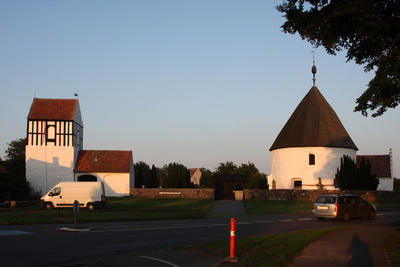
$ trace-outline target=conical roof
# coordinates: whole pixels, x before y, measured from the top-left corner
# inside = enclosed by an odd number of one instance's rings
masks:
[[[320,92],[315,85],[314,85],[300,103],[295,110],[277,137],[270,149],[270,151],[281,148],[296,147],[334,147],[349,148],[359,150],[356,146],[345,129],[335,112]]]

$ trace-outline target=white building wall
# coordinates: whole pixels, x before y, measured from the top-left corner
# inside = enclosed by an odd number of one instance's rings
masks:
[[[58,183],[66,181],[74,181],[74,173],[73,175],[75,148],[73,147],[57,147],[52,145],[46,146],[28,146],[26,148],[26,177],[34,191],[40,191],[44,194]]]
[[[105,187],[105,192],[107,197],[114,196],[114,197],[129,196],[130,194],[130,173],[75,173],[74,177],[75,176],[74,180],[77,181],[79,176],[84,175],[92,175],[96,177],[98,182],[103,182]]]
[[[334,184],[335,175],[339,166],[340,168],[340,160],[345,154],[356,160],[356,150],[347,148],[314,147],[297,147],[295,148],[284,148],[271,151],[271,174],[268,178],[271,187],[272,181],[275,180],[276,185],[276,189],[294,189],[294,180],[302,180],[302,189],[317,189],[318,178],[321,177],[322,183],[326,189],[330,190],[335,189]],[[311,153],[315,155],[315,165],[309,165],[309,154]]]
[[[393,178],[379,178],[379,182],[380,182],[378,186],[377,190],[389,191],[393,191]]]

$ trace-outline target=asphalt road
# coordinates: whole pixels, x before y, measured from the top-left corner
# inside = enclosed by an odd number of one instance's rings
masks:
[[[230,240],[230,218],[212,218],[208,219],[151,221],[141,222],[123,222],[78,224],[92,230],[88,231],[76,232],[59,231],[62,227],[75,226],[70,224],[30,225],[0,225],[0,241],[2,245],[0,252],[1,266],[57,266],[68,265],[112,257],[127,255],[136,255],[137,266],[143,266],[148,259],[146,255],[157,252],[161,252],[172,248],[203,244],[210,241],[223,240]],[[400,210],[393,211],[379,211],[373,221],[365,219],[353,219],[346,223],[335,220],[318,221],[310,213],[283,215],[247,216],[236,218],[236,238],[288,232],[309,229],[322,228],[343,225],[362,225],[382,223],[388,223],[400,220]],[[162,263],[158,265],[144,265],[147,266],[169,266]]]

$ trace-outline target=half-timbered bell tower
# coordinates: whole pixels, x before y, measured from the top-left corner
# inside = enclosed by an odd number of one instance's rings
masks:
[[[42,191],[44,194],[60,181],[74,181],[74,175],[73,171],[79,150],[83,149],[83,124],[78,99],[44,99],[34,98],[30,111],[28,115],[27,136],[28,142],[26,146],[26,177],[35,191]]]

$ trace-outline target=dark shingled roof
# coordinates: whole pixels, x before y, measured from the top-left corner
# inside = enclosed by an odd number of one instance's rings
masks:
[[[73,120],[75,112],[77,107],[78,101],[77,99],[46,99],[34,98],[30,111],[28,115],[28,120],[64,120],[69,121]]]
[[[79,150],[78,157],[75,166],[74,172],[98,172],[103,173],[107,172],[112,173],[130,173],[130,166],[132,159],[132,151],[101,150]]]
[[[376,174],[378,178],[390,178],[391,176],[390,155],[358,155],[356,158],[356,163],[359,168],[362,158],[369,159],[369,160],[371,164],[371,174]]]
[[[316,86],[313,86],[297,107],[277,137],[270,149],[270,151],[281,148],[296,147],[335,147],[358,149],[348,134],[335,112],[319,91]]]

